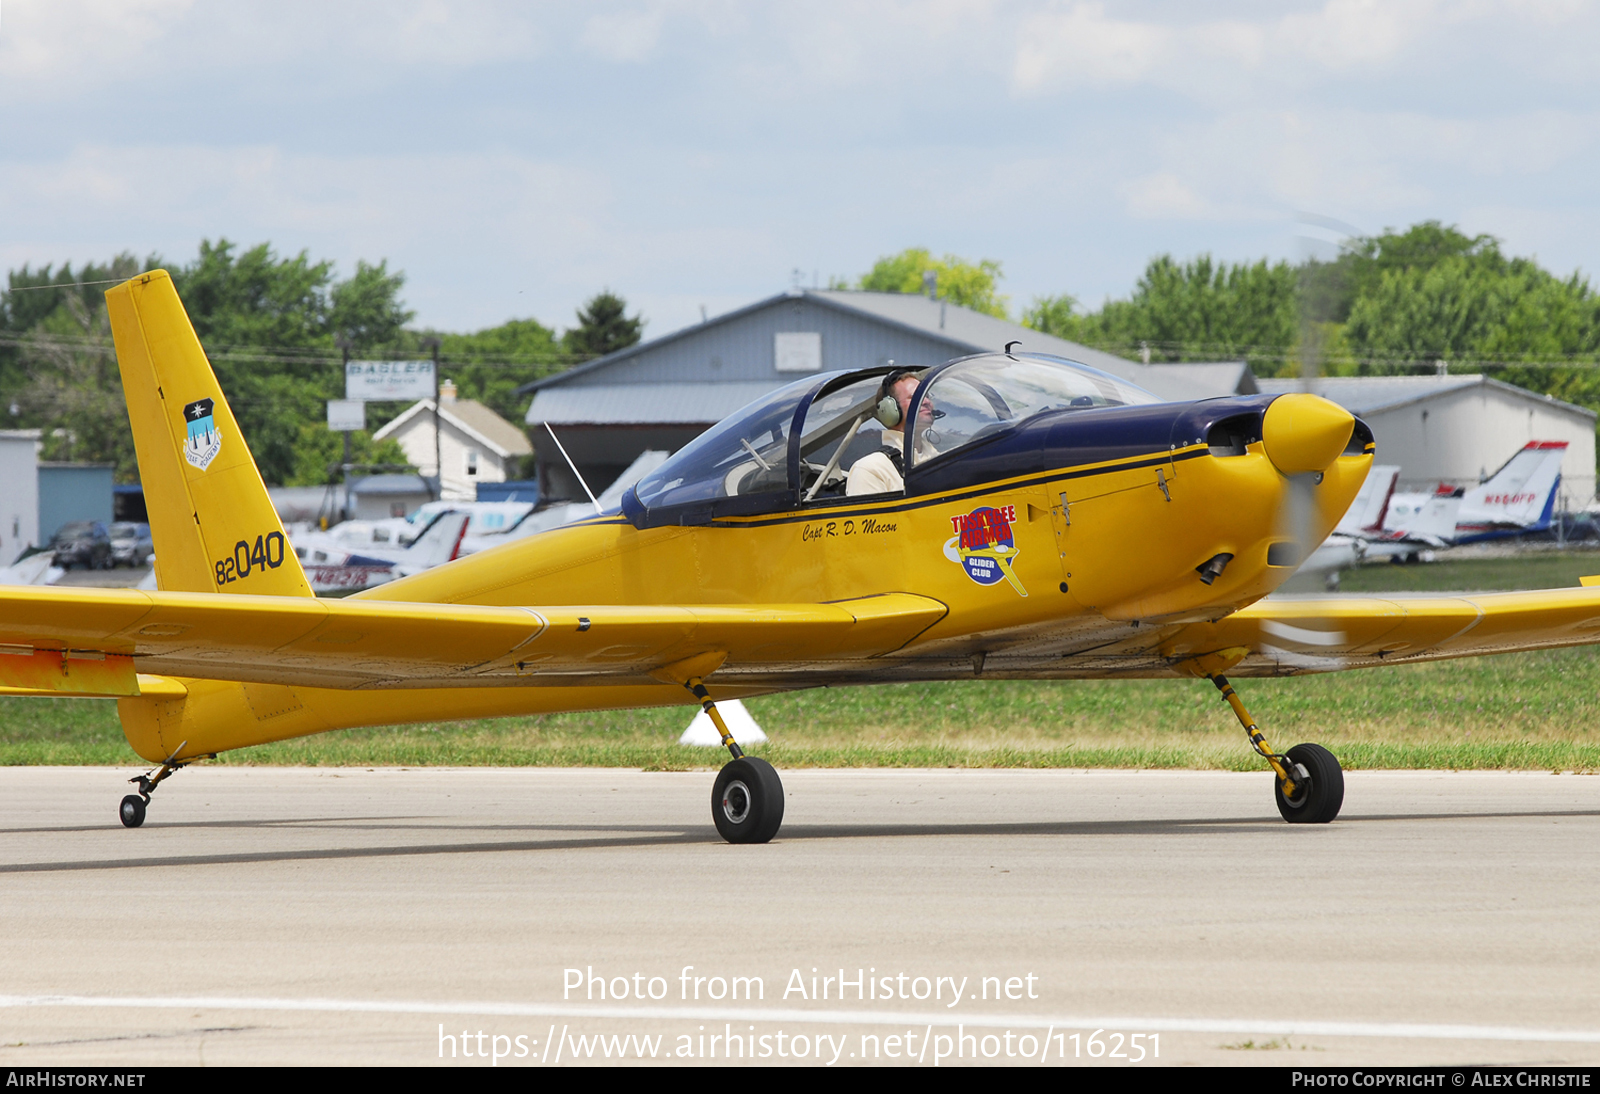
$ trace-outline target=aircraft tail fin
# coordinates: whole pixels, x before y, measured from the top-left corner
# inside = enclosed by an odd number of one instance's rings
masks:
[[[1459,512],[1463,503],[1463,489],[1441,484],[1430,499],[1424,504],[1407,532],[1413,536],[1447,546],[1455,537]]]
[[[1400,468],[1392,465],[1376,465],[1370,468],[1368,475],[1356,497],[1335,531],[1349,535],[1370,534],[1381,530],[1399,474]]]
[[[107,306],[149,514],[158,587],[165,590],[295,596],[313,595],[234,417],[166,270],[155,270],[138,276],[106,292]]]
[[[406,549],[401,561],[402,566],[419,569],[437,566],[460,557],[463,542],[471,519],[471,513],[450,510],[437,515]]]
[[[1538,530],[1548,527],[1560,478],[1561,464],[1568,448],[1568,441],[1530,441],[1485,482],[1466,492],[1459,520],[1469,531],[1516,530]]]

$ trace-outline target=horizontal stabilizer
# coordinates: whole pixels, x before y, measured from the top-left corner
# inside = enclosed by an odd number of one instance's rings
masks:
[[[95,693],[134,694],[132,671],[168,676],[333,688],[486,686],[652,679],[650,673],[661,666],[713,651],[728,655],[721,675],[745,669],[870,658],[898,650],[946,615],[945,604],[903,592],[828,604],[548,607],[492,607],[411,603],[374,600],[232,596],[103,589],[0,587],[0,647],[16,650],[15,672],[7,675],[7,657],[0,655],[0,686],[54,687],[52,672],[116,674],[117,685],[96,684]]]

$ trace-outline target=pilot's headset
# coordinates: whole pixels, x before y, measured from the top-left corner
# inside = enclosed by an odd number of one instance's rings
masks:
[[[875,414],[876,419],[888,429],[894,429],[900,426],[903,419],[902,412],[893,390],[898,381],[908,376],[916,378],[920,376],[921,370],[910,368],[894,368],[885,376],[880,386],[879,398]]]

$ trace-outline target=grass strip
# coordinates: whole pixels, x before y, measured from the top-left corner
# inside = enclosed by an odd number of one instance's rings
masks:
[[[983,681],[814,690],[752,699],[746,704],[773,740],[753,751],[784,767],[1082,767],[1256,770],[1261,767],[1228,709],[1209,685],[1195,681]],[[1276,749],[1311,740],[1331,748],[1350,769],[1480,769],[1600,771],[1600,674],[1600,660],[1592,649],[1578,648],[1284,679],[1235,681]],[[723,753],[675,744],[694,708],[551,715],[349,730],[225,753],[221,763],[328,766],[614,766],[670,771],[718,766]],[[0,702],[0,764],[140,765],[123,739],[112,700],[2,698]]]

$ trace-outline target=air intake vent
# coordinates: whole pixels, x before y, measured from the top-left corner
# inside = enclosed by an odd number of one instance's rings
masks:
[[[1298,566],[1302,558],[1300,546],[1296,543],[1288,541],[1280,541],[1270,545],[1268,549],[1267,561],[1269,566],[1278,567],[1291,567]]]
[[[1361,455],[1365,450],[1367,445],[1374,443],[1374,436],[1370,428],[1360,418],[1355,419],[1351,438],[1342,455]]]
[[[1218,457],[1241,456],[1246,454],[1246,446],[1260,441],[1262,436],[1261,428],[1262,416],[1259,412],[1227,418],[1213,424],[1207,432],[1206,441],[1211,454]]]

